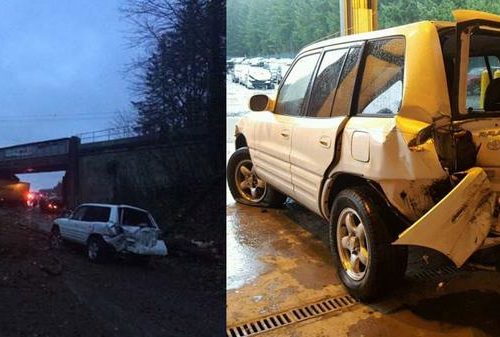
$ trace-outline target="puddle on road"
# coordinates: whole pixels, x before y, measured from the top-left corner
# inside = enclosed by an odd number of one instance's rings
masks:
[[[252,224],[259,225],[253,220],[251,216],[247,216],[245,221],[242,222],[239,211],[233,208],[228,208],[226,217],[227,235],[226,247],[227,251],[226,267],[227,273],[226,287],[228,291],[239,288],[255,279],[264,272],[266,268],[264,263],[259,260],[259,256],[263,253],[259,248],[258,241],[259,235],[252,235],[256,233],[247,229],[252,226]],[[244,225],[247,221],[251,222],[248,226]]]

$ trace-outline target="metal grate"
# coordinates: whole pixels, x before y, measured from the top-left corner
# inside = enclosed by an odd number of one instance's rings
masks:
[[[333,312],[339,311],[345,308],[355,305],[357,301],[349,295],[344,295],[333,298],[330,298],[317,302],[299,307],[283,312],[257,319],[252,321],[227,328],[226,332],[228,337],[240,337],[253,336],[288,325],[299,322]]]
[[[443,266],[438,268],[430,269],[426,269],[418,272],[412,275],[408,275],[412,278],[419,280],[429,280],[445,276],[451,276],[457,274],[460,270],[453,266]]]

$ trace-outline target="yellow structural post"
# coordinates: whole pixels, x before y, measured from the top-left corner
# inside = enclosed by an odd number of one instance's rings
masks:
[[[341,15],[342,35],[348,35],[371,31],[377,29],[377,0],[341,0]]]
[[[482,109],[484,106],[484,97],[486,89],[490,82],[488,71],[485,68],[481,73],[480,93],[480,108]],[[496,70],[493,74],[493,78],[495,79],[500,77],[500,70]]]

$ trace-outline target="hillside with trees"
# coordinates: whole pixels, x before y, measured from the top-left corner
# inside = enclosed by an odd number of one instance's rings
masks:
[[[326,36],[340,34],[339,0],[227,0],[227,56],[290,56],[295,54],[305,45]],[[488,0],[379,0],[379,28],[385,28],[423,20],[452,20],[451,10],[459,8],[480,10],[500,14],[500,2]]]

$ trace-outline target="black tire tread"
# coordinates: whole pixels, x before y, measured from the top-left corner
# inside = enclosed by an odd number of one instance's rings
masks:
[[[236,150],[231,156],[228,162],[226,174],[229,188],[232,195],[235,200],[239,203],[252,206],[264,207],[277,208],[283,206],[287,198],[287,196],[274,188],[268,184],[267,185],[266,195],[264,196],[263,200],[257,203],[251,202],[240,196],[238,191],[236,185],[234,178],[234,174],[236,167],[239,162],[250,158],[248,147],[243,147]]]
[[[110,250],[107,244],[106,243],[100,236],[95,235],[90,237],[89,238],[87,244],[87,249],[90,242],[95,240],[99,246],[99,253],[95,260],[91,260],[91,262],[98,263],[104,263],[108,261],[109,261],[110,255]]]
[[[398,235],[390,229],[397,225],[395,217],[376,193],[369,186],[356,186],[351,188],[341,191],[334,202],[330,219],[330,246],[336,264],[339,277],[352,295],[362,301],[368,302],[380,297],[393,287],[398,285],[404,276],[407,263],[407,247],[391,245]],[[358,282],[351,280],[345,273],[341,266],[336,244],[336,215],[340,212],[339,208],[349,199],[361,217],[368,236],[373,247],[370,250],[370,261],[371,265],[364,278]]]

